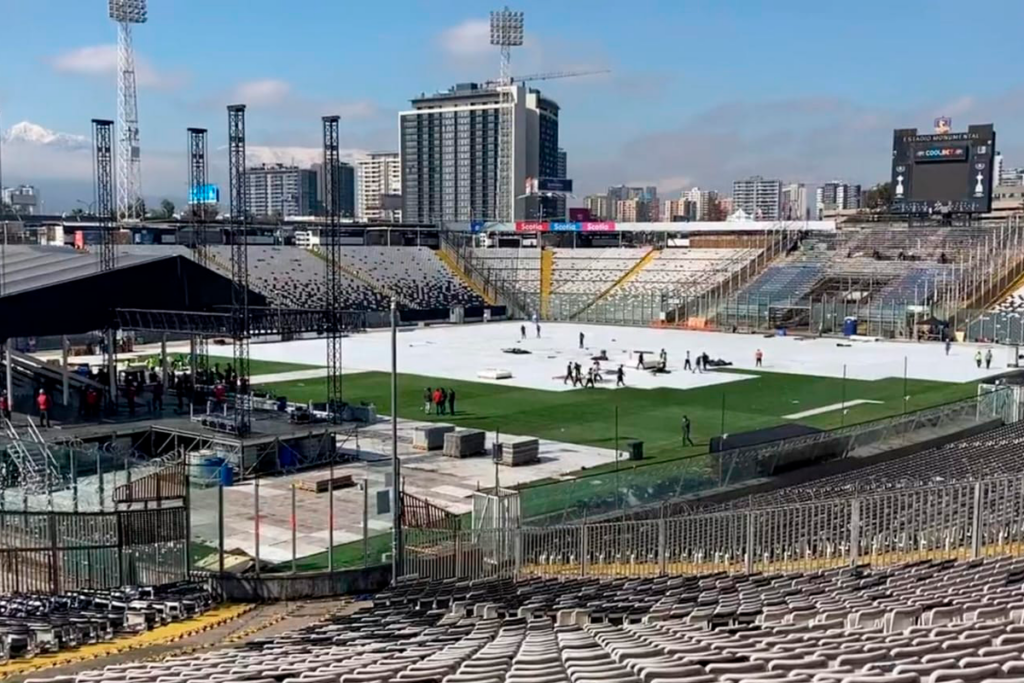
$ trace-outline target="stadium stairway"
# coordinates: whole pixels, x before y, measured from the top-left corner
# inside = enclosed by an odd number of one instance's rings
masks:
[[[550,301],[552,287],[554,264],[554,255],[553,250],[545,249],[541,253],[540,296],[540,314],[542,318],[549,319]]]
[[[628,282],[632,279],[660,255],[661,249],[651,249],[627,271],[596,297],[585,305],[570,317],[576,319],[590,308],[607,297],[624,284]]]
[[[1001,291],[984,307],[984,310],[995,310],[1005,301],[1018,292],[1024,290],[1024,271],[1018,277],[1013,280],[1010,284]]]
[[[467,273],[463,270],[447,251],[441,249],[433,252],[436,256],[448,269],[455,277],[465,283],[468,287],[482,298],[489,306],[493,306],[497,305],[496,300]]]

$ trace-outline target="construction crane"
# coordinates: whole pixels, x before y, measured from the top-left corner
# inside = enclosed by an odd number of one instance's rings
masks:
[[[567,71],[560,71],[526,75],[527,76],[515,76],[511,78],[511,83],[527,83],[533,81],[549,80],[579,77],[611,73],[610,69],[601,69],[597,70]],[[484,84],[485,87],[495,87],[501,84],[497,81],[489,81]]]

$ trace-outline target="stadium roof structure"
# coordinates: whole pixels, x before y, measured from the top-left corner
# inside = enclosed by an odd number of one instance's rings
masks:
[[[116,309],[142,309],[188,311],[209,311],[231,305],[231,279],[193,261],[187,249],[179,247],[150,248],[134,246],[118,247],[117,268],[100,273],[97,255],[58,246],[10,245],[5,248],[3,294],[0,298],[0,340],[15,337],[75,334],[104,329],[116,323]],[[250,290],[249,301],[251,306],[266,306],[264,296]]]

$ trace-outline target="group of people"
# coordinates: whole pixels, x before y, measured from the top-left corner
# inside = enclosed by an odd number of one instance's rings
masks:
[[[986,369],[990,369],[993,357],[992,349],[987,349],[984,355],[984,363]],[[982,368],[983,356],[980,348],[975,355],[975,361],[978,368]],[[948,356],[948,349],[947,354]]]
[[[449,415],[454,416],[456,413],[456,391],[452,388],[436,388],[426,387],[423,392],[424,406],[424,412],[429,415],[433,409],[435,415]]]
[[[588,369],[586,377],[583,377],[581,364],[577,362],[568,362],[563,380],[563,384],[567,384],[571,382],[573,387],[595,388],[596,384],[603,381],[603,377],[601,368],[600,361],[595,359],[592,364]],[[616,371],[616,387],[621,387],[625,386],[624,377],[625,379],[624,367],[620,364]]]
[[[663,347],[658,356],[659,360],[658,365],[653,369],[657,372],[667,372],[667,352]],[[646,369],[644,358],[644,352],[640,351],[638,355],[637,369],[642,370]]]
[[[695,361],[691,361],[691,354],[689,350],[686,353],[683,370],[688,370],[692,373],[702,373],[708,370],[708,363],[711,359],[705,351],[696,356]]]
[[[533,322],[535,327],[536,338],[541,338],[541,327],[538,320],[535,319]],[[525,340],[527,337],[526,326],[524,324],[520,326],[521,340]]]

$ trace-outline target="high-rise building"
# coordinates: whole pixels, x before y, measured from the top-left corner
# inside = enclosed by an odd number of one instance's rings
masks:
[[[819,187],[816,191],[816,211],[819,219],[827,212],[843,210],[857,209],[861,208],[861,186],[848,184],[842,181],[834,180]]]
[[[556,177],[563,179],[568,178],[568,173],[567,152],[562,148],[558,148],[557,152]],[[566,216],[566,197],[563,195],[554,196],[555,214],[560,220],[565,220]]]
[[[654,222],[660,220],[660,207],[657,199],[636,198],[615,201],[613,216],[615,221],[630,223]]]
[[[994,157],[993,170],[993,176],[996,180],[997,186],[1014,187],[1018,187],[1024,185],[1024,169],[1020,168],[1006,167],[1004,161],[1003,154],[999,153]]]
[[[608,195],[589,195],[584,197],[584,206],[590,213],[591,218],[596,221],[609,220],[611,216],[609,208],[609,202]]]
[[[352,219],[356,217],[355,170],[348,162],[339,162],[337,172],[339,188],[338,202],[339,206],[339,217],[343,219]],[[325,204],[324,193],[326,189],[322,163],[316,163],[312,165],[311,170],[315,175],[317,191],[317,202],[313,208],[316,213],[324,211]]]
[[[711,220],[724,220],[733,213],[734,202],[732,197],[720,197],[717,202],[717,216]]]
[[[653,186],[641,187],[634,187],[622,185],[614,186],[608,188],[607,195],[609,202],[613,203],[618,201],[636,199],[641,199],[651,201],[657,201],[657,188]]]
[[[720,220],[720,218],[716,218],[718,197],[717,192],[702,190],[698,187],[695,187],[682,194],[682,199],[688,200],[693,207],[689,210],[692,216],[689,220],[698,221]]]
[[[685,196],[676,200],[665,200],[662,205],[662,209],[661,220],[665,222],[690,222],[700,220],[697,216],[699,207],[698,203]]]
[[[401,222],[401,165],[399,152],[375,152],[357,162],[357,173],[358,187],[356,216],[363,221]]]
[[[278,164],[264,164],[248,168],[245,175],[246,195],[246,211],[251,216],[274,216],[282,218],[314,215],[319,211],[317,173],[313,170]]]
[[[399,112],[403,219],[407,221],[418,221],[496,219],[498,210],[497,193],[499,133],[500,87],[465,82],[443,92],[412,99],[412,110]],[[541,201],[545,202],[544,215],[555,212],[554,198],[526,197],[526,178],[556,177],[558,170],[558,127],[559,105],[536,90],[517,83],[512,86],[512,120],[513,136],[510,187],[501,189],[513,195],[513,219],[533,218],[541,214]]]
[[[807,189],[805,183],[794,183],[786,185],[782,188],[781,213],[782,220],[807,220],[809,216],[808,212]]]
[[[733,211],[741,210],[755,220],[768,221],[779,221],[781,210],[781,202],[782,184],[780,180],[765,179],[760,176],[752,176],[746,179],[734,181],[733,188]]]
[[[21,185],[14,187],[3,188],[0,191],[0,199],[2,203],[10,207],[11,211],[18,215],[33,215],[37,213],[40,203],[38,191],[33,185]]]
[[[634,187],[620,185],[609,187],[606,195],[612,220],[624,222],[642,222],[657,221],[660,209],[656,186]]]

